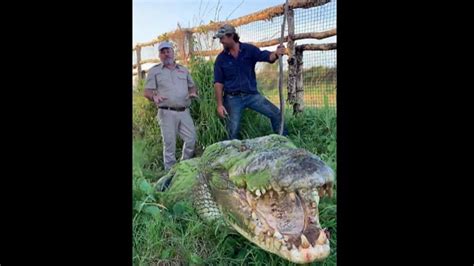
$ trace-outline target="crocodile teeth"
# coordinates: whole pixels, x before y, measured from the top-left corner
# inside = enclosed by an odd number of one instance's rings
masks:
[[[258,219],[257,218],[257,216],[255,212],[252,212],[251,215],[254,220]]]
[[[258,188],[255,192],[256,196],[259,197],[261,196],[261,193],[259,189]]]
[[[325,189],[321,187],[319,188],[318,189],[318,193],[320,197],[323,197],[325,194]]]
[[[262,195],[266,193],[266,192],[265,188],[262,188],[261,191]]]
[[[267,247],[271,247],[272,239],[270,238],[266,238],[265,241],[265,243]]]
[[[270,190],[269,192],[270,198],[273,198],[273,190]]]
[[[320,223],[318,215],[315,215],[314,218],[315,223],[320,224]]]
[[[327,239],[325,232],[322,230],[321,229],[318,239],[316,240],[316,244],[321,245],[325,244]]]
[[[330,238],[330,233],[326,227],[325,229],[322,230],[325,232],[327,238]]]
[[[279,250],[282,245],[282,242],[278,241],[273,241],[273,244],[276,249]]]
[[[301,246],[306,249],[310,247],[310,243],[307,238],[306,238],[304,234],[301,234]]]
[[[285,195],[285,192],[282,190],[275,190],[279,198],[280,197],[281,197]]]
[[[296,200],[296,196],[294,192],[290,192],[289,194],[290,198],[293,202]]]
[[[274,237],[280,240],[284,237],[281,235],[282,234],[277,231],[275,231],[273,235]]]
[[[255,208],[255,202],[252,201],[253,196],[252,196],[250,192],[246,191],[246,199],[248,203],[251,208]]]
[[[326,188],[326,192],[330,199],[331,197],[332,199],[333,191],[333,190],[331,186],[329,186]]]
[[[252,229],[252,231],[256,228],[256,224],[252,222],[250,222],[248,226],[251,231]]]
[[[316,204],[320,204],[319,203],[320,198],[317,192],[315,191],[314,191],[310,194],[312,194],[312,196],[314,199],[316,203]]]

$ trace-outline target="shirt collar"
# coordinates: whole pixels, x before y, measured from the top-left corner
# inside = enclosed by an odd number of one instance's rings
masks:
[[[180,69],[179,64],[176,64],[175,62],[175,67],[176,69]],[[161,68],[162,66],[162,70],[163,68],[164,70],[165,64],[162,64]]]
[[[241,42],[239,40],[238,44],[239,42],[239,53],[243,51],[244,49],[245,51],[245,49]],[[227,48],[224,49],[224,50],[226,54],[230,55],[230,50]]]

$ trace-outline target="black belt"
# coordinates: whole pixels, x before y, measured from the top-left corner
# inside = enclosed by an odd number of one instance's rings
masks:
[[[225,95],[236,96],[246,95],[250,93],[248,93],[240,91],[235,91],[233,92],[224,92]]]
[[[186,110],[186,107],[175,107],[177,108],[171,107],[167,107],[162,106],[158,107],[161,109],[170,110],[181,112]]]

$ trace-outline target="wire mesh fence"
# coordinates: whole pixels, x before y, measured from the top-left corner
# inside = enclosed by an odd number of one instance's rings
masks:
[[[337,49],[309,49],[303,51],[302,60],[302,81],[304,93],[304,107],[328,107],[336,109],[337,79]],[[336,12],[337,0],[328,1],[318,0],[324,4],[308,8],[294,8],[294,34],[319,33],[336,29]],[[240,37],[240,42],[255,43],[264,42],[280,38],[283,16],[281,15],[264,20],[260,20],[237,26],[236,30]],[[279,102],[278,89],[278,63],[271,64],[265,63],[257,63],[256,68],[257,82],[259,90],[268,98],[278,106]],[[193,51],[189,52],[188,45],[184,45],[186,55],[207,51],[215,51],[206,57],[213,60],[222,47],[218,40],[211,38],[215,34],[215,30],[192,32]],[[334,33],[326,38],[303,38],[295,40],[295,46],[307,44],[319,44],[336,43],[336,37]],[[141,62],[158,58],[157,53],[157,42],[151,46],[141,47]],[[288,78],[289,66],[287,60],[289,56],[283,56],[284,77],[283,84],[285,84],[284,94],[287,95],[286,86]],[[258,46],[262,50],[275,51],[278,44],[267,46]],[[134,51],[133,56],[133,64],[137,63],[137,57]],[[286,27],[284,36],[288,36],[288,27]],[[177,45],[177,53],[183,53]]]

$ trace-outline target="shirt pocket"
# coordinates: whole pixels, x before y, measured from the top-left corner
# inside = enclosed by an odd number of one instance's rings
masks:
[[[236,64],[235,66],[232,62],[228,62],[223,65],[223,70],[225,78],[226,79],[234,79],[236,78],[238,73],[237,74]]]
[[[155,80],[157,88],[160,88],[160,86],[162,87],[166,86],[166,82],[167,80],[166,76],[162,73],[158,73],[157,75],[156,73]]]
[[[182,80],[186,80],[187,78],[187,74],[185,73],[179,73],[176,75],[178,79]]]
[[[244,64],[244,65],[248,66],[252,66],[255,62],[254,58],[249,55],[245,55],[242,59],[242,60]]]
[[[179,86],[181,86],[185,88],[187,88],[187,74],[185,73],[179,73],[176,75],[177,81]]]

